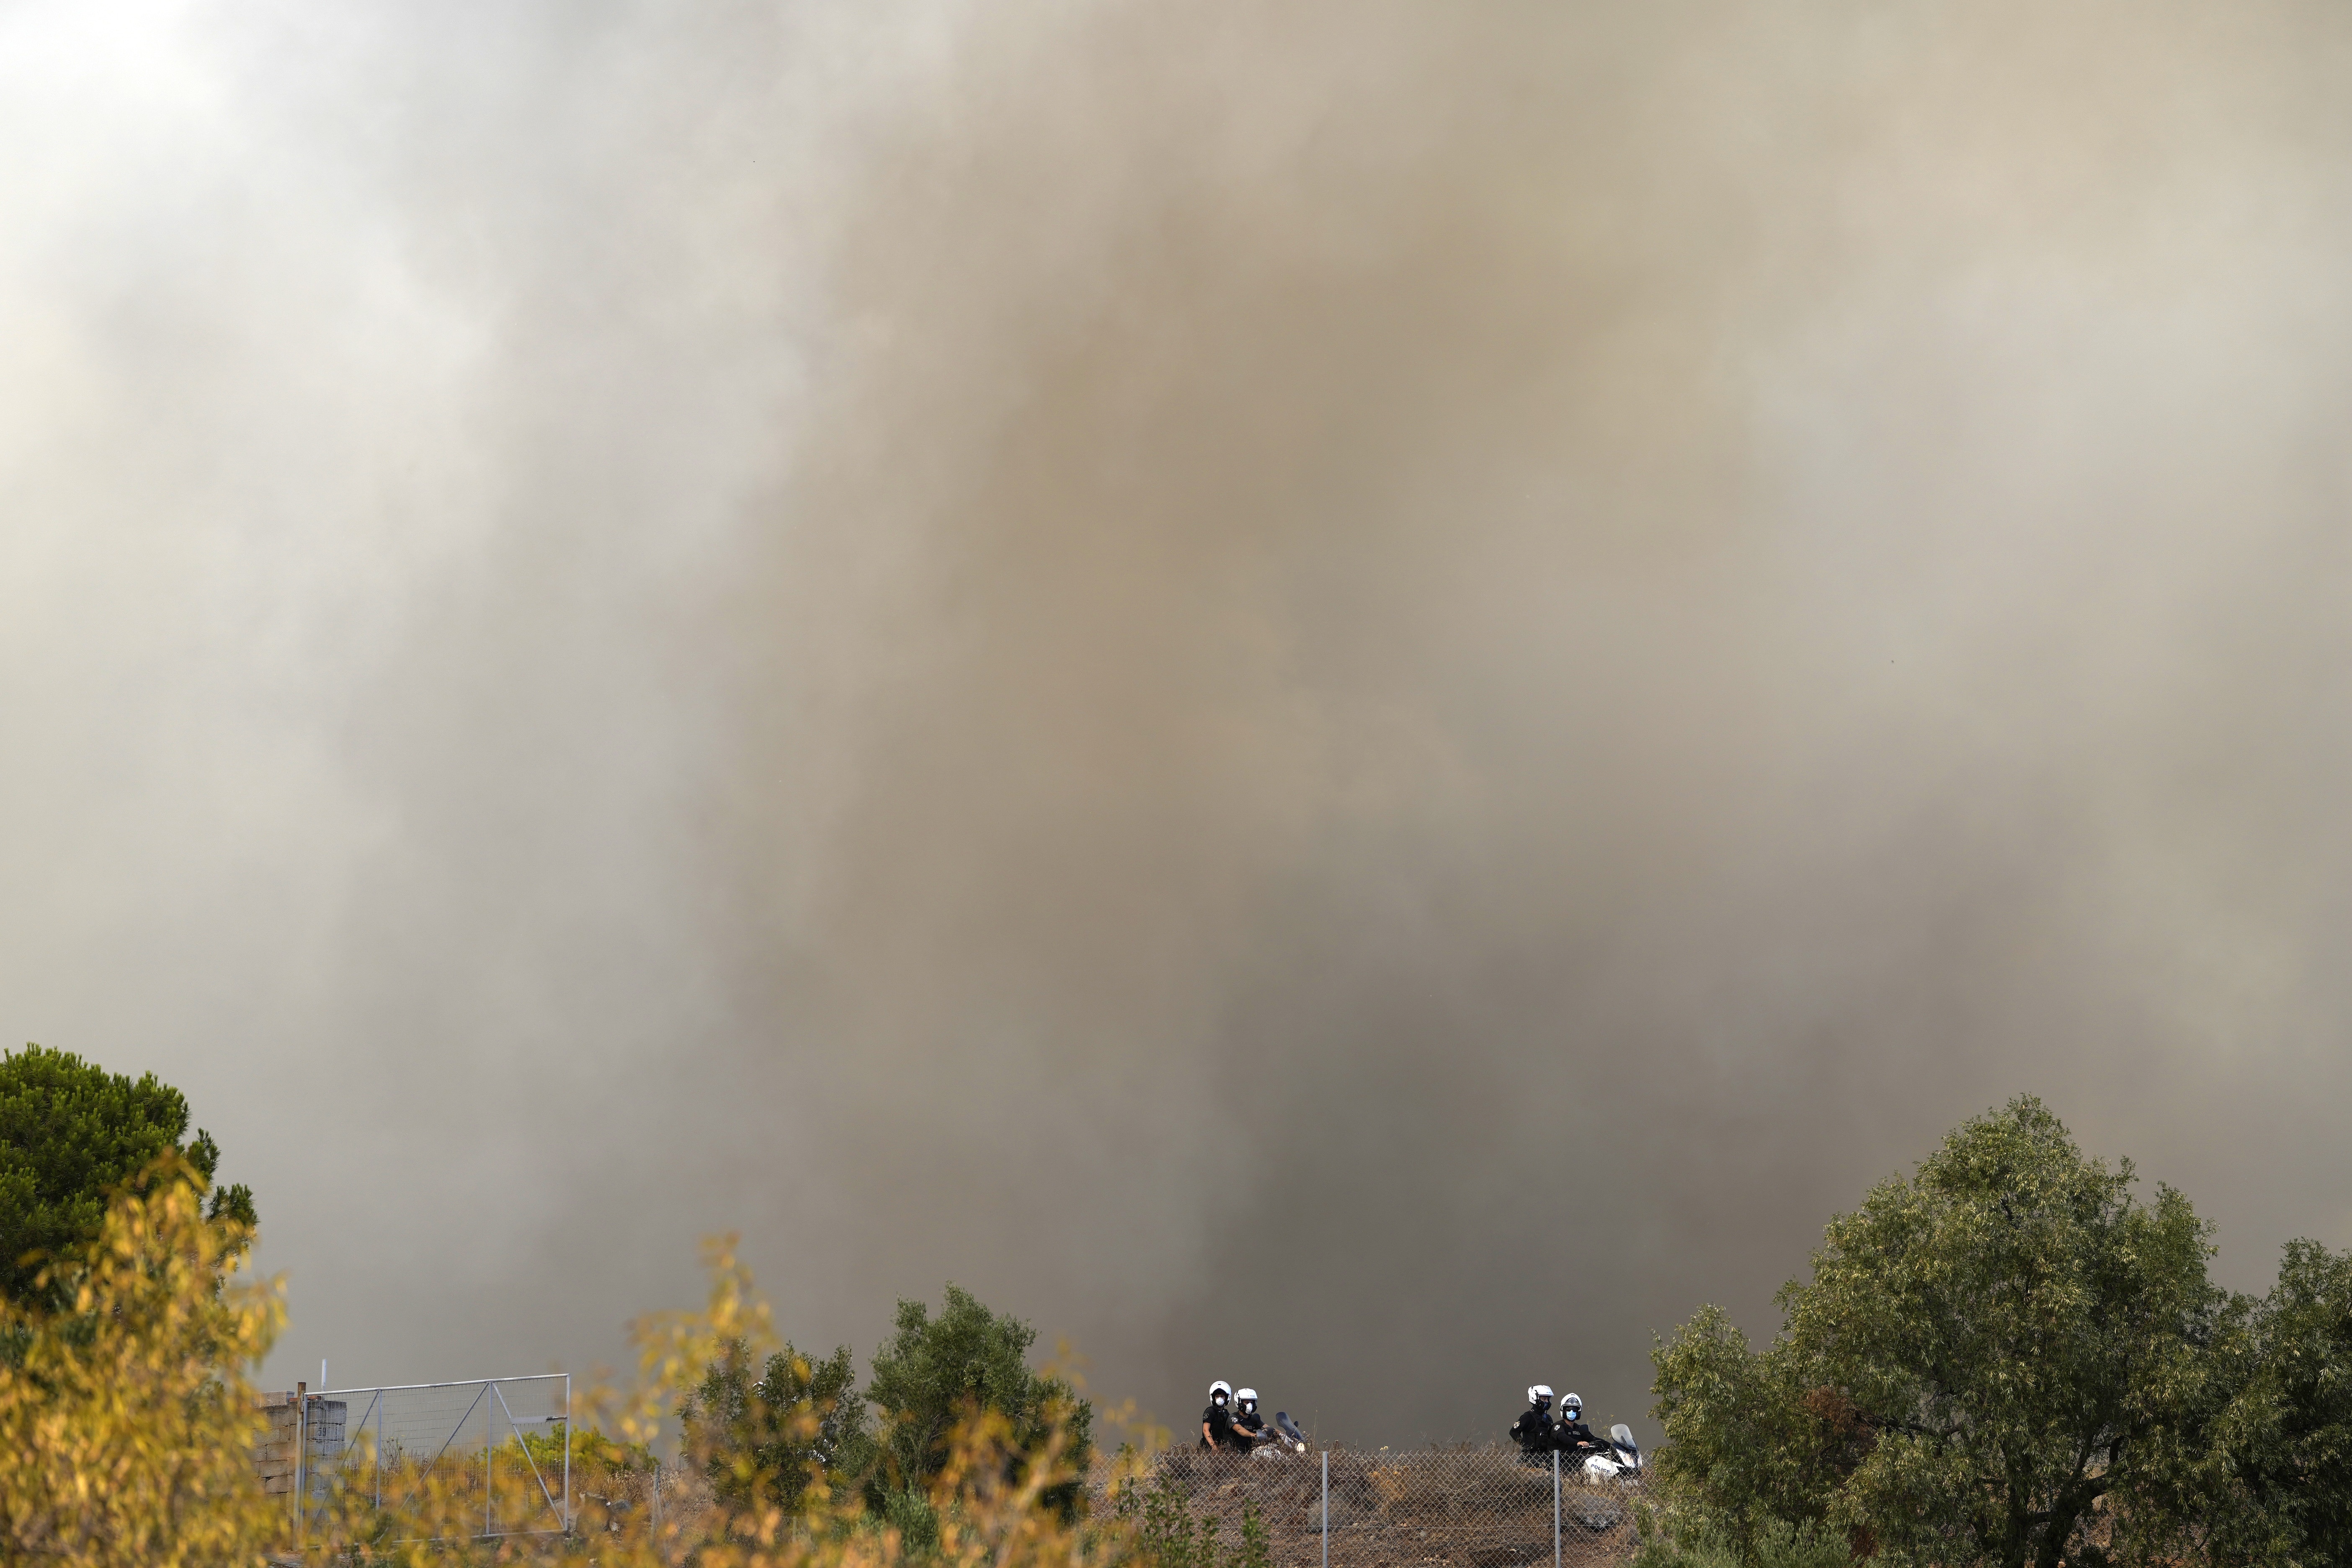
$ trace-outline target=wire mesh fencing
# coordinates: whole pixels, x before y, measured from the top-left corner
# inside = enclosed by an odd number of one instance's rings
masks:
[[[1482,1447],[1415,1450],[1224,1453],[1181,1450],[1164,1454],[1124,1498],[1105,1500],[1132,1515],[1179,1506],[1228,1547],[1238,1544],[1252,1516],[1277,1568],[1562,1568],[1571,1563],[1586,1568],[1625,1561],[1634,1551],[1634,1511],[1641,1495],[1639,1471],[1606,1478],[1588,1475],[1580,1462],[1553,1454],[1523,1455],[1514,1447]]]
[[[314,1510],[335,1506],[401,1512],[430,1496],[433,1518],[446,1521],[449,1532],[486,1537],[569,1531],[575,1516],[572,1493],[570,1376],[552,1374],[343,1390],[283,1396],[284,1415],[270,1408],[270,1436],[295,1459],[284,1484],[269,1489],[289,1491],[298,1525]]]

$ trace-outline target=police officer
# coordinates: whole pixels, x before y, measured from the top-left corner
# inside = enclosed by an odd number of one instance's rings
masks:
[[[1530,1407],[1522,1413],[1509,1429],[1509,1435],[1518,1445],[1523,1454],[1535,1455],[1548,1451],[1553,1445],[1554,1425],[1550,1413],[1552,1391],[1549,1385],[1536,1384],[1527,1390]]]
[[[1232,1422],[1234,1448],[1245,1451],[1254,1449],[1266,1441],[1266,1425],[1258,1409],[1258,1397],[1254,1388],[1243,1387],[1234,1397],[1235,1411]]]
[[[1595,1435],[1581,1420],[1581,1404],[1580,1396],[1571,1392],[1560,1402],[1560,1417],[1554,1430],[1554,1444],[1563,1454],[1579,1456],[1594,1452],[1610,1453],[1612,1449],[1608,1444]]]
[[[1221,1451],[1234,1447],[1233,1432],[1232,1389],[1223,1380],[1218,1380],[1212,1383],[1209,1404],[1202,1414],[1201,1448],[1205,1451]]]

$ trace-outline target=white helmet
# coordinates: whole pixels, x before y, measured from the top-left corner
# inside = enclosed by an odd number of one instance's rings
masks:
[[[1253,1388],[1244,1387],[1237,1392],[1234,1396],[1235,1402],[1246,1407],[1254,1407],[1257,1401],[1257,1394]]]
[[[1228,1384],[1222,1380],[1213,1381],[1210,1392],[1212,1403],[1221,1403],[1230,1398],[1232,1391]]]
[[[1536,1384],[1528,1388],[1528,1397],[1531,1405],[1541,1405],[1548,1403],[1552,1397],[1553,1391],[1549,1385]]]
[[[1563,1412],[1573,1416],[1580,1417],[1581,1408],[1581,1402],[1579,1395],[1571,1392],[1560,1402]]]

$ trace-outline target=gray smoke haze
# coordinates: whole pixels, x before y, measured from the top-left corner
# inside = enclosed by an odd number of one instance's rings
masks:
[[[1827,1218],[1962,1118],[2026,1089],[2221,1222],[2224,1279],[2259,1289],[2287,1236],[2352,1244],[2352,1158],[2334,1114],[2352,1088],[2352,17],[2314,5],[800,4],[237,6],[152,3],[0,10],[0,854],[8,880],[0,1030],[180,1083],[257,1195],[295,1315],[270,1376],[409,1382],[614,1359],[622,1319],[693,1297],[695,1236],[734,1227],[796,1340],[872,1348],[892,1300],[955,1279],[1088,1354],[1093,1389],[1183,1426],[1216,1375],[1354,1441],[1491,1434],[1539,1378],[1646,1433],[1647,1336],[1719,1300],[1758,1333]]]

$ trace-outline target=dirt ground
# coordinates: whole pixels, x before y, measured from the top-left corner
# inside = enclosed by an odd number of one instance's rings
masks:
[[[1328,1559],[1332,1568],[1538,1568],[1555,1560],[1554,1489],[1551,1469],[1528,1466],[1513,1449],[1468,1448],[1402,1452],[1331,1451]],[[1326,1556],[1321,1454],[1225,1456],[1187,1450],[1161,1456],[1152,1478],[1180,1490],[1194,1513],[1217,1521],[1221,1544],[1237,1544],[1244,1512],[1254,1504],[1267,1528],[1276,1568],[1319,1568]],[[1596,1568],[1631,1557],[1635,1488],[1614,1484],[1589,1487],[1571,1478],[1559,1485],[1559,1562]]]

